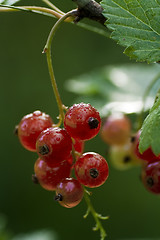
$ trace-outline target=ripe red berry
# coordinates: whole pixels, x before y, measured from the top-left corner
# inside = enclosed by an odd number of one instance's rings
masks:
[[[124,115],[120,113],[116,113],[118,114],[113,114],[108,117],[103,125],[102,129],[101,130],[101,136],[104,142],[105,142],[110,145],[122,145],[129,139],[131,128],[131,124],[129,119]]]
[[[155,161],[157,162],[147,163],[142,170],[142,176],[141,174],[142,181],[146,189],[155,194],[160,194],[160,161]]]
[[[71,137],[81,140],[88,140],[96,136],[98,133],[100,129],[101,121],[100,116],[97,110],[89,104],[81,103],[79,104],[75,104],[71,107],[70,107],[65,116],[64,122],[64,126],[67,131]]]
[[[34,166],[35,176],[37,177],[38,181],[40,184],[44,189],[52,191],[55,190],[57,185],[62,179],[70,176],[71,166],[68,161],[64,161],[60,163],[55,165],[56,164],[51,165],[47,162],[39,158],[38,158]]]
[[[71,138],[68,134],[65,129],[63,129],[56,127],[55,128],[51,127],[43,131],[40,135],[37,140],[36,147],[38,155],[44,160],[55,164],[60,162],[64,160],[66,160],[70,157],[72,149],[72,142]]]
[[[100,155],[98,153],[88,152],[89,153],[85,153],[76,161],[75,166],[75,173],[77,178],[80,183],[88,187],[95,188],[93,187],[97,187],[101,185],[105,182],[108,177],[109,173],[109,170],[108,165],[105,159]]]
[[[145,151],[141,154],[139,151],[139,143],[140,133],[142,132],[138,131],[137,136],[136,134],[134,145],[133,144],[135,155],[140,159],[145,160],[149,162],[152,162],[154,161],[159,157],[155,155],[152,150],[150,146],[146,151]]]
[[[71,208],[74,207],[79,204],[83,197],[83,192],[84,194],[83,188],[79,182],[78,181],[78,180],[71,178],[65,178],[67,179],[63,179],[60,183],[59,182],[56,188],[56,193],[55,200],[58,201],[63,206],[67,208]]]
[[[24,148],[31,151],[36,151],[36,141],[41,132],[47,128],[52,126],[53,122],[50,116],[40,111],[36,111],[23,117],[18,126],[17,129],[18,136],[20,141]]]

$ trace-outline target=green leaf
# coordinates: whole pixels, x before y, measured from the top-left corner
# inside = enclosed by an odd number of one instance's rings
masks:
[[[138,61],[156,62],[160,60],[160,1],[152,0],[102,0],[101,4],[104,9],[103,13],[107,20],[105,24],[112,32],[111,37],[113,39],[126,48],[124,53],[133,59],[135,59]]]
[[[21,0],[0,0],[0,4],[8,5],[12,5],[20,1]]]
[[[126,113],[126,114],[137,113],[141,111],[143,105],[142,98],[144,94],[145,90],[149,84],[160,71],[158,64],[146,65],[148,64],[125,64],[127,65],[113,66],[107,66],[100,69],[95,70],[87,74],[84,74],[75,78],[68,80],[66,84],[66,87],[69,91],[78,95],[77,102],[90,102],[94,106],[100,111],[102,117],[107,116],[110,112],[114,111],[118,111]],[[149,109],[153,105],[155,93],[157,90],[157,85],[156,85],[147,101],[146,105],[146,109]]]
[[[142,154],[148,147],[151,147],[155,155],[159,155],[160,153],[160,97],[159,95],[156,101],[151,109],[149,114],[146,118],[143,124],[141,133],[140,140],[139,149]]]

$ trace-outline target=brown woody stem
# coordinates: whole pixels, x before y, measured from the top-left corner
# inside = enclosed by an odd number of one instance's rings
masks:
[[[78,8],[78,14],[75,20],[75,22],[79,22],[80,20],[84,18],[88,18],[96,21],[101,23],[103,26],[106,20],[107,19],[103,16],[102,11],[103,13],[103,9],[100,4],[93,0],[71,0],[73,1],[77,4]]]

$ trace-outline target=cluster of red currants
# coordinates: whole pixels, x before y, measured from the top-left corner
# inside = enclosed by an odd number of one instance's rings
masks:
[[[101,132],[101,136],[104,142],[110,146],[109,152],[110,159],[115,167],[119,169],[126,169],[134,165],[140,165],[142,170],[141,171],[141,178],[145,188],[151,192],[156,194],[160,194],[160,156],[155,155],[150,147],[142,153],[140,153],[139,148],[139,142],[141,131],[139,130],[134,136],[131,132],[131,122],[126,116],[121,113],[116,113],[118,114],[113,114],[108,117],[105,121],[102,127]]]
[[[63,206],[69,208],[76,206],[82,200],[84,192],[83,185],[91,188],[100,186],[105,182],[108,177],[109,170],[108,169],[108,165],[105,159],[97,153],[92,152],[84,153],[83,155],[84,142],[96,136],[100,130],[101,120],[98,111],[89,104],[82,103],[76,104],[69,108],[64,117],[64,128],[57,127],[53,122],[50,116],[39,111],[36,111],[23,117],[19,124],[16,128],[19,139],[22,145],[28,150],[36,152],[39,156],[34,166],[34,170],[35,174],[31,177],[35,183],[39,183],[44,189],[56,192],[55,200],[59,202]],[[74,170],[76,178],[70,176]]]

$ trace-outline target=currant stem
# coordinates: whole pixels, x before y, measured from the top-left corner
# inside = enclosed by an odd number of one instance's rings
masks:
[[[52,63],[51,50],[51,44],[54,36],[58,28],[65,19],[71,16],[76,13],[76,10],[72,10],[61,17],[55,24],[51,30],[47,40],[46,44],[44,48],[43,53],[46,53],[48,66],[50,76],[53,89],[56,99],[59,110],[60,121],[64,122],[64,109],[60,96],[57,85],[55,77]]]
[[[61,12],[64,14],[60,14],[60,12],[57,12],[51,9],[37,6],[12,6],[4,5],[0,4],[0,12],[13,12],[22,11],[29,12],[31,13],[44,15],[50,17],[54,17],[58,18],[58,19],[62,17],[65,13]],[[97,27],[92,26],[81,22],[78,22],[76,25],[82,28],[95,33],[109,38],[110,36],[110,32],[106,29],[104,30]],[[68,21],[71,23],[74,23],[70,21]]]
[[[51,30],[49,35],[45,46],[44,51],[45,52],[49,51],[51,47],[52,40],[58,28],[65,19],[71,16],[73,16],[77,13],[77,9],[75,9],[70,11],[66,13],[64,13],[66,14],[62,16],[55,24]]]
[[[43,2],[53,9],[57,12],[61,14],[62,15],[66,14],[63,12],[52,3],[48,0],[42,0],[42,2]]]
[[[61,14],[51,9],[37,6],[22,6],[24,7],[18,6],[12,6],[4,5],[0,4],[0,12],[4,12],[17,11],[24,11],[40,14],[46,15],[52,17],[50,16],[54,17],[53,16],[57,18],[61,18],[62,16]]]
[[[155,84],[159,79],[160,77],[160,73],[158,73],[156,77],[152,80],[146,89],[143,96],[142,100],[143,106],[138,118],[138,127],[137,125],[138,130],[142,127],[143,119],[144,112],[145,108],[145,104],[148,96],[150,92]]]
[[[86,218],[90,212],[95,220],[96,224],[96,226],[92,229],[95,231],[99,230],[100,232],[101,240],[104,240],[107,235],[106,232],[103,227],[100,221],[100,219],[104,220],[108,219],[108,217],[104,217],[97,213],[94,208],[89,197],[88,191],[84,189],[84,198],[88,207],[86,214],[85,213],[84,218]]]

